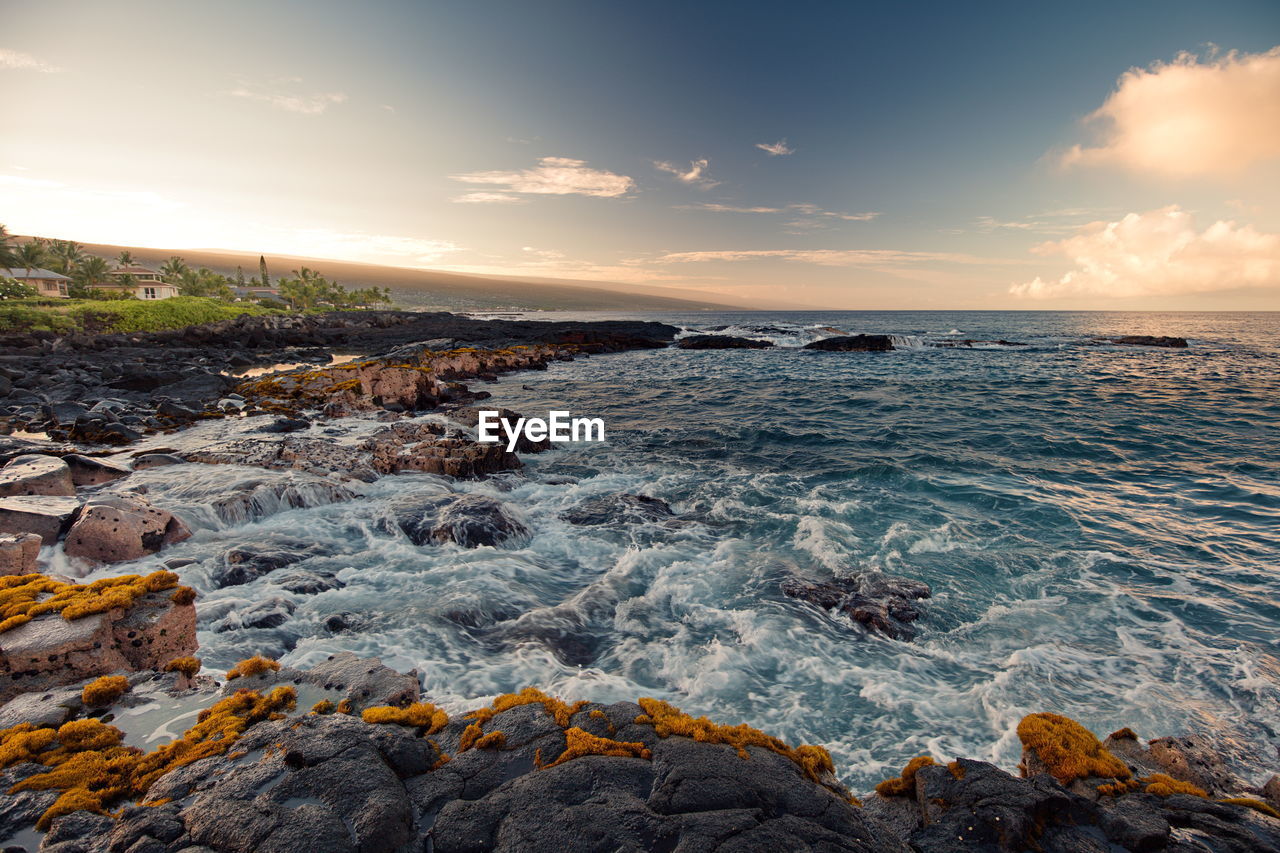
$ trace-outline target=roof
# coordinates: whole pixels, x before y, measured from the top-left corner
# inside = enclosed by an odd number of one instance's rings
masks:
[[[231,288],[236,297],[243,297],[258,294],[265,294],[273,296],[279,295],[279,289],[274,287],[238,287],[234,286]]]
[[[125,267],[117,267],[111,271],[115,274],[138,275],[143,274],[160,275],[160,271],[135,264]]]
[[[33,268],[29,271],[24,268],[0,268],[0,276],[11,278],[31,280],[62,280],[69,281],[70,277],[45,269]]]

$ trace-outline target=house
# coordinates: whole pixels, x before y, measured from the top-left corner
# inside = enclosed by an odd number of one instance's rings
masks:
[[[257,301],[266,299],[277,300],[281,299],[279,289],[274,287],[248,286],[243,287],[233,286],[231,289],[237,301]]]
[[[172,284],[164,282],[160,272],[140,265],[132,265],[125,267],[118,267],[112,271],[113,279],[111,283],[97,285],[94,289],[119,293],[132,293],[137,299],[150,300],[171,298],[179,295],[179,288]]]
[[[40,297],[49,298],[67,298],[71,278],[49,270],[36,268],[28,269],[19,268],[13,269],[0,268],[0,277],[10,278],[34,289]]]

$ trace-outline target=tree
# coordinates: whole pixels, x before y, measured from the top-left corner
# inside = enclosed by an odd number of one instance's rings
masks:
[[[261,284],[262,288],[268,288],[270,284],[265,256],[260,255],[259,265]]]
[[[18,256],[18,248],[13,236],[8,233],[7,229],[4,225],[0,225],[0,268],[12,269],[20,266],[21,262]]]
[[[183,295],[188,296],[212,297],[226,301],[230,301],[235,297],[229,286],[229,279],[207,268],[202,267],[197,270],[187,269],[181,276],[177,283]]]
[[[235,279],[235,286],[242,289],[246,287],[246,282],[242,267],[238,265],[237,267]]]
[[[135,260],[131,253],[128,250],[120,252],[117,258],[118,266],[122,268],[127,268],[132,266],[135,264]]]
[[[175,284],[179,283],[184,273],[190,270],[183,258],[176,256],[172,256],[161,266],[160,271],[162,278],[166,283]]]
[[[54,240],[48,246],[47,253],[49,268],[64,275],[72,275],[80,264],[85,258],[83,247],[73,241]]]
[[[46,249],[42,241],[32,240],[18,247],[17,254],[18,266],[24,269],[29,277],[33,270],[41,268],[46,261]]]
[[[79,298],[90,298],[92,289],[111,283],[114,277],[109,264],[105,259],[95,256],[84,257],[75,269],[71,276],[73,282],[69,295]]]

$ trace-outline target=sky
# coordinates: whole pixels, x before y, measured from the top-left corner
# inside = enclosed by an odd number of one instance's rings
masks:
[[[162,248],[219,248],[487,274],[555,277],[685,288],[800,308],[1280,310],[1280,3],[1270,0],[1033,3],[739,2],[670,3],[581,0],[426,2],[81,2],[0,0],[0,219],[13,233]]]

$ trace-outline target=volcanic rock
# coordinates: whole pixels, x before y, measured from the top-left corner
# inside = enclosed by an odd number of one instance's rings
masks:
[[[773,347],[773,343],[769,341],[723,335],[692,335],[676,341],[675,346],[680,349],[697,350],[722,349],[760,349]]]
[[[63,460],[50,456],[34,454],[14,457],[0,471],[0,497],[31,496],[75,496],[75,489],[71,470]]]
[[[168,545],[183,541],[191,536],[191,532],[181,520],[166,511],[156,508],[140,497],[128,495],[111,495],[94,498],[86,503],[67,534],[64,549],[67,555],[102,563],[117,562],[136,559],[156,552]]]
[[[802,348],[809,350],[849,352],[877,352],[890,351],[894,349],[891,339],[888,335],[876,335],[859,334],[851,336],[840,336],[821,339],[807,344]]]
[[[931,596],[930,587],[922,582],[891,576],[878,572],[864,572],[853,576],[837,578],[827,582],[812,582],[796,577],[788,578],[781,583],[784,595],[810,603],[826,611],[835,611],[848,617],[871,632],[880,633],[895,639],[912,639],[916,631],[909,625],[923,614],[913,602]]]

